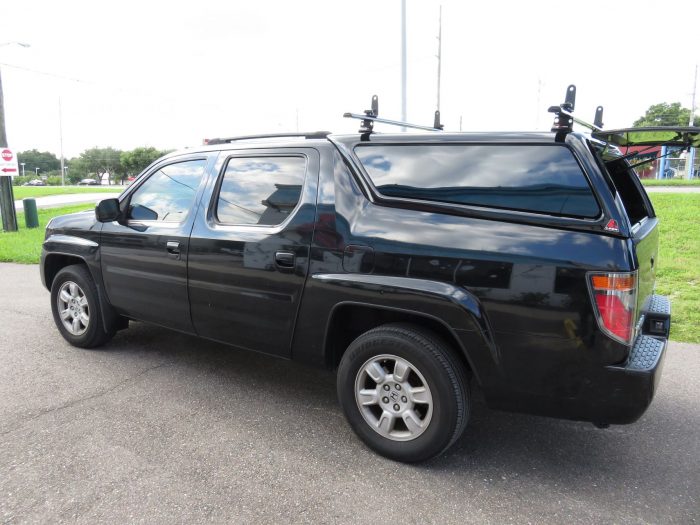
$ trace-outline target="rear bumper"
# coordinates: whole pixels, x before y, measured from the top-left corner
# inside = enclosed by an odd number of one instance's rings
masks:
[[[640,332],[634,343],[624,364],[604,367],[602,374],[598,377],[589,393],[589,397],[592,401],[582,419],[604,424],[623,424],[632,423],[639,419],[650,405],[657,390],[661,375],[670,331],[671,313],[671,306],[667,296],[653,295],[647,299],[641,313]]]
[[[667,344],[667,339],[649,336],[642,334],[637,338],[628,358],[624,365],[606,367],[597,384],[597,392],[593,405],[587,418],[597,423],[618,424],[631,423],[639,419],[650,405],[658,387],[663,367]]]
[[[670,327],[670,304],[664,296],[653,296],[657,299],[648,303],[641,313],[645,316],[640,325],[640,331],[625,361],[619,364],[606,366],[592,365],[588,368],[579,368],[569,372],[579,387],[568,395],[563,388],[558,392],[538,393],[507,390],[496,388],[484,390],[487,403],[494,408],[530,413],[559,418],[592,422],[598,424],[624,424],[633,423],[641,417],[650,405],[657,390],[662,372],[668,340],[668,331]]]

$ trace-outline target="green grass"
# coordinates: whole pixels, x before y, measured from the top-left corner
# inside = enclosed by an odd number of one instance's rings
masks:
[[[700,194],[666,194],[652,193],[650,195],[661,223],[660,229],[659,262],[656,284],[657,293],[669,296],[672,302],[672,323],[671,340],[700,343],[700,222],[697,217],[700,212]]]
[[[41,197],[53,195],[89,193],[101,193],[105,192],[120,193],[123,189],[123,187],[81,186],[53,186],[33,187],[13,186],[14,199],[19,200],[30,197]]]
[[[0,232],[0,262],[14,262],[31,264],[39,262],[46,225],[51,218],[64,214],[94,209],[94,205],[84,203],[77,205],[46,209],[38,211],[40,227],[29,229],[25,227],[24,213],[18,212],[17,216],[19,232]]]
[[[684,179],[640,179],[644,186],[700,186],[700,179],[695,178],[690,180]]]
[[[659,264],[657,274],[657,293],[669,296],[672,300],[673,316],[671,339],[679,341],[700,343],[700,221],[696,218],[700,211],[700,194],[656,194],[650,194],[657,213],[661,221],[660,231]],[[50,218],[63,214],[92,209],[93,205],[81,204],[66,207],[39,210],[40,227],[29,230],[24,227],[24,217],[22,213],[18,213],[19,232],[8,233],[4,232],[0,233],[0,262],[38,263],[46,224]]]

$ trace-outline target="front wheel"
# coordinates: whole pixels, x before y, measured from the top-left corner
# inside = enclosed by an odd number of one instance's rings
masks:
[[[110,340],[114,336],[114,331],[106,332],[103,323],[96,286],[86,267],[82,265],[71,265],[60,270],[52,282],[51,291],[51,299],[52,311],[55,323],[62,336],[70,343],[75,346],[89,348],[100,346]]]
[[[399,461],[414,462],[426,460],[443,452],[457,440],[466,426],[469,415],[469,390],[465,368],[449,346],[433,333],[422,328],[404,324],[390,324],[373,329],[358,337],[348,348],[342,358],[338,373],[338,395],[345,414],[352,428],[365,443],[380,454]]]

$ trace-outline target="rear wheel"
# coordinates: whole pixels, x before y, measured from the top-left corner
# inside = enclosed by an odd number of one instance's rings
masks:
[[[350,345],[342,358],[338,373],[338,394],[345,414],[352,428],[365,443],[379,453],[392,459],[408,462],[423,461],[443,452],[457,440],[466,426],[469,414],[469,396],[466,370],[451,348],[432,332],[411,325],[391,324],[373,329],[360,336]]]
[[[99,305],[97,290],[93,280],[85,266],[81,265],[71,265],[60,270],[52,282],[51,291],[51,301],[54,320],[62,336],[70,343],[75,346],[87,348],[99,346],[110,340],[115,335],[113,331],[105,332],[103,321]]]

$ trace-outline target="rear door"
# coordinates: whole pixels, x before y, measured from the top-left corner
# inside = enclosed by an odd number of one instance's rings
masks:
[[[294,325],[309,265],[309,254],[315,214],[319,166],[319,152],[312,148],[274,149],[242,150],[222,152],[217,162],[218,179],[205,193],[189,244],[189,290],[192,318],[197,333],[202,336],[260,352],[289,356]]]

